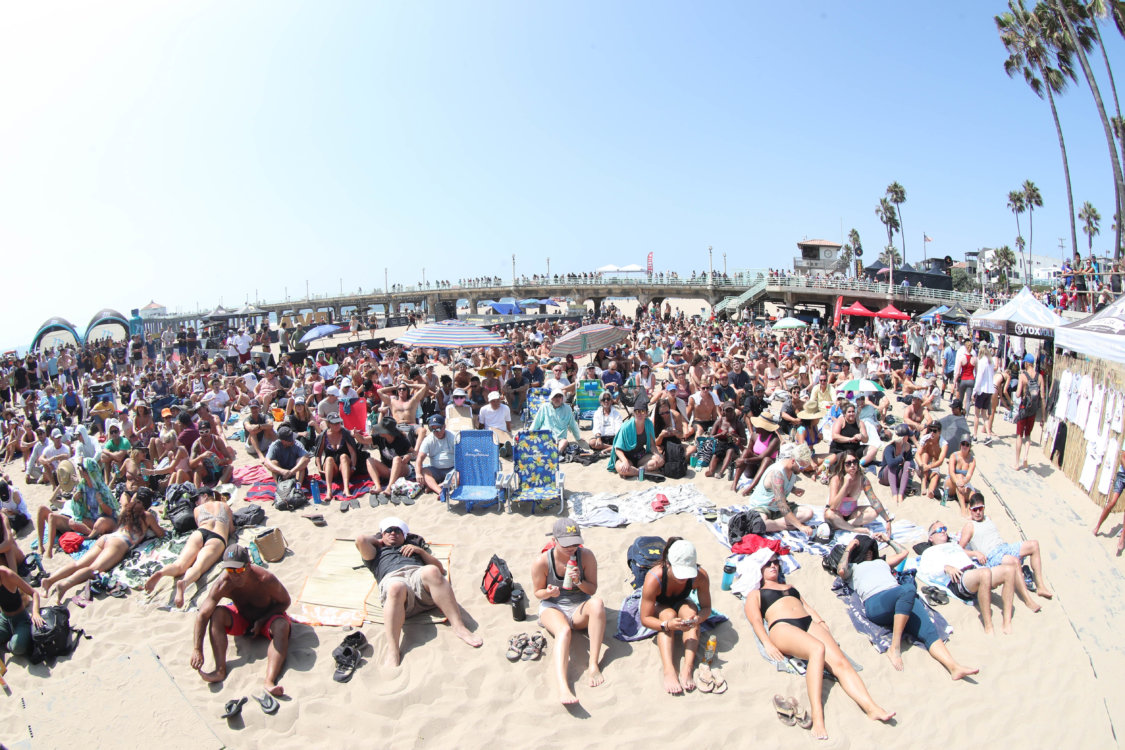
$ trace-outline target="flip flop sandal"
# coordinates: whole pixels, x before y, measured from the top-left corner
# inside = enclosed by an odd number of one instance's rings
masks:
[[[319,514],[306,514],[302,516],[311,521],[313,525],[319,527],[323,527],[327,525],[327,523],[323,515]]]
[[[272,715],[277,713],[280,707],[279,703],[273,695],[267,692],[258,693],[253,695],[254,699],[258,702],[261,707],[263,712],[268,715]]]
[[[698,668],[696,673],[695,680],[696,685],[699,691],[703,693],[711,693],[715,686],[710,667],[706,664],[701,664]]]
[[[415,504],[416,498],[410,495],[405,495],[407,496],[403,496],[401,500],[403,505],[411,506]]]
[[[357,496],[350,499],[349,504],[352,509],[360,509],[360,503]]]
[[[796,706],[792,699],[775,694],[772,700],[773,707],[780,721],[787,726],[794,726],[796,723],[795,712],[796,714]]]
[[[527,644],[521,651],[520,659],[523,661],[527,661],[532,660],[535,656],[536,651],[533,645]]]
[[[644,477],[646,481],[650,481],[654,483],[661,483],[665,481],[666,477],[660,474],[646,472],[645,477]]]
[[[333,651],[336,667],[333,676],[334,681],[341,683],[347,683],[352,677],[359,664],[361,657],[358,651],[353,647],[346,645],[341,645]]]
[[[345,513],[350,510],[351,506],[350,501],[346,500],[339,501],[339,511]]]
[[[248,701],[248,697],[240,697],[242,698],[227,701],[224,707],[224,713],[219,717],[223,719],[231,719],[240,716],[243,705]]]
[[[716,512],[711,511],[709,512],[705,512],[703,516],[704,519],[709,522],[713,522],[717,520],[718,516]]]
[[[800,706],[794,715],[797,726],[805,730],[811,730],[812,726],[812,721],[811,714],[805,706]],[[797,702],[795,698],[789,699],[796,704]]]
[[[653,500],[651,504],[652,509],[656,512],[662,512],[666,509],[667,505],[666,503],[663,503],[658,500]]]
[[[949,603],[949,596],[942,590],[933,586],[924,586],[922,590],[923,595],[928,604],[932,606],[939,606]]]
[[[375,508],[379,506],[382,501],[381,497],[379,493],[375,492],[370,494],[369,499],[369,507]]]
[[[711,673],[714,680],[714,688],[713,693],[717,695],[727,692],[728,685],[719,668],[712,668]]]

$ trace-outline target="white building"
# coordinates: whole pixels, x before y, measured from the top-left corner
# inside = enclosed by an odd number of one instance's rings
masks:
[[[163,316],[167,314],[166,307],[155,302],[156,301],[152,301],[140,309],[138,315],[144,320]]]
[[[1051,278],[1056,278],[1060,268],[1060,259],[1056,256],[1049,256],[1037,254],[1025,254],[1021,257],[1020,253],[1013,249],[1016,264],[1009,273],[1009,282],[1016,284],[1024,284],[1030,279],[1032,283],[1050,283]],[[999,273],[993,269],[995,248],[982,248],[978,251],[966,253],[967,260],[973,255],[976,262],[976,273],[982,273],[981,264],[986,275],[990,284],[999,280]]]

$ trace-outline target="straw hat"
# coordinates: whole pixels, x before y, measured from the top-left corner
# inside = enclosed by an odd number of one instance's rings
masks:
[[[751,417],[751,423],[755,428],[773,432],[777,431],[779,427],[778,423],[770,419],[760,416]]]
[[[77,485],[77,473],[74,464],[68,460],[61,460],[56,470],[56,476],[59,490],[62,494],[67,495],[73,492]]]
[[[486,367],[477,370],[477,374],[482,377],[497,377],[500,375],[500,371],[493,367]]]
[[[803,420],[819,420],[826,416],[827,412],[823,409],[819,403],[809,401],[801,411],[797,413],[796,418]]]

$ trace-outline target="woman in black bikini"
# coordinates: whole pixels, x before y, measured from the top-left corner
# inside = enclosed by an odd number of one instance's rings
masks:
[[[200,501],[194,511],[197,527],[190,535],[179,557],[173,562],[152,575],[145,583],[145,591],[151,593],[160,579],[164,576],[176,577],[174,605],[177,609],[184,605],[186,587],[196,581],[216,563],[223,554],[233,529],[233,516],[224,494],[213,494],[211,490],[203,489],[196,494]]]
[[[824,718],[822,693],[823,673],[826,665],[836,677],[842,688],[871,719],[888,722],[895,714],[879,707],[870,696],[865,685],[832,636],[824,620],[801,596],[797,589],[781,581],[780,561],[775,554],[763,567],[761,588],[748,593],[744,609],[747,618],[770,658],[779,662],[790,656],[807,660],[806,685],[811,708],[813,734],[819,739],[827,739]]]
[[[649,571],[643,584],[640,608],[641,625],[657,632],[656,642],[659,649],[664,673],[664,688],[669,694],[677,695],[695,688],[693,670],[699,645],[700,626],[711,614],[708,573],[696,563],[696,549],[693,544],[676,536],[666,542],[660,564]],[[684,652],[681,669],[677,675],[673,654],[675,632],[682,633]],[[690,598],[692,591],[697,591],[698,607]]]

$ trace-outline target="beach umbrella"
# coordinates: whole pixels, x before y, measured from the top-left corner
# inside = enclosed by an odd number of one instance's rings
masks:
[[[785,330],[805,328],[809,325],[805,322],[792,317],[785,317],[774,323],[772,327],[773,330]]]
[[[603,324],[592,324],[583,326],[560,337],[556,340],[550,351],[551,356],[579,355],[595,351],[622,341],[632,333],[631,329]]]
[[[853,379],[843,384],[838,387],[838,393],[850,391],[859,393],[884,392],[885,390],[882,386],[869,379],[862,378],[860,379]]]
[[[341,326],[332,324],[323,324],[315,327],[306,332],[299,340],[299,343],[306,344],[321,338],[328,337],[345,329]]]
[[[409,348],[468,349],[501,346],[510,346],[511,342],[499,335],[487,329],[451,319],[423,326],[414,330],[408,331],[395,339],[395,342]]]

